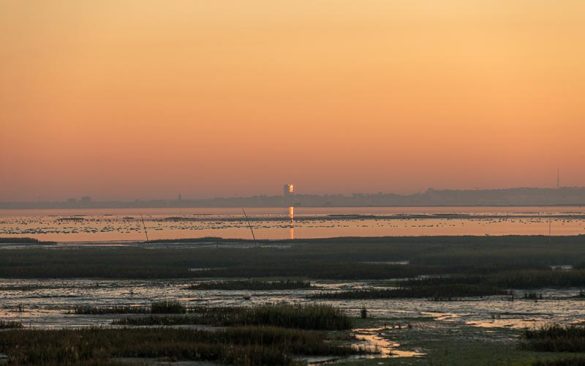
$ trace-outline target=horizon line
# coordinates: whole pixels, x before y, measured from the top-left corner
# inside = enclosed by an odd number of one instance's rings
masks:
[[[165,201],[169,202],[186,201],[203,201],[223,199],[239,199],[263,197],[285,197],[281,194],[264,194],[260,193],[248,195],[218,196],[206,197],[185,197],[182,193],[178,193],[174,198],[129,198],[107,199],[94,199],[92,195],[86,194],[81,196],[56,199],[45,199],[29,200],[7,201],[1,200],[0,204],[40,203],[59,203],[76,202],[80,203],[84,202],[101,203],[111,203],[115,202],[120,203]],[[294,196],[340,196],[349,197],[359,195],[369,196],[378,195],[390,195],[406,197],[419,195],[427,193],[431,191],[438,192],[457,192],[503,191],[524,190],[539,190],[556,191],[566,189],[585,189],[585,186],[567,186],[549,187],[527,186],[518,186],[514,187],[486,188],[438,188],[430,187],[422,191],[411,193],[398,193],[386,191],[370,192],[334,193],[293,193]]]

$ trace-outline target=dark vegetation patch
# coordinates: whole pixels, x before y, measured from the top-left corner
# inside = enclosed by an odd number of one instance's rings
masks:
[[[527,270],[507,271],[490,275],[489,282],[499,286],[509,288],[523,288],[523,289],[548,287],[555,288],[585,287],[585,269],[559,270],[546,269],[544,270]]]
[[[524,349],[543,352],[585,352],[585,328],[573,326],[564,326],[555,325],[543,327],[535,330],[528,330],[524,331],[523,338],[521,345]]]
[[[585,287],[585,270],[562,270],[543,269],[539,270],[519,270],[498,272],[482,275],[457,275],[446,277],[438,277],[404,281],[399,284],[409,287],[436,286],[455,284],[462,284],[490,286],[505,289],[527,289],[550,288],[574,288]]]
[[[188,287],[188,289],[199,290],[254,290],[258,291],[269,290],[283,290],[306,289],[311,288],[311,283],[307,281],[284,280],[280,281],[270,281],[248,280],[235,280],[231,281],[213,281],[197,283]]]
[[[393,282],[393,285],[399,287],[394,289],[370,289],[316,294],[313,298],[338,299],[373,299],[396,298],[431,298],[439,300],[467,297],[502,295],[511,295],[510,289],[566,288],[574,288],[585,287],[585,270],[553,270],[549,268],[538,270],[512,270],[483,274],[463,274],[459,273],[448,276],[442,276]],[[542,299],[542,294],[537,292],[529,292],[524,294],[524,299],[531,300]],[[582,290],[577,297],[585,297],[585,291]]]
[[[62,288],[62,286],[56,285],[38,285],[34,284],[16,285],[10,284],[12,285],[0,285],[0,291],[35,291],[39,290],[48,289]]]
[[[29,243],[34,244],[39,243],[39,240],[32,238],[25,237],[17,238],[4,237],[0,237],[0,243]]]
[[[414,238],[348,238],[283,241],[276,242],[289,245],[287,249],[272,247],[226,247],[182,248],[98,247],[52,250],[48,251],[37,249],[10,251],[0,256],[0,277],[11,278],[70,278],[74,277],[127,278],[252,277],[300,277],[342,279],[369,279],[406,278],[424,274],[459,273],[488,273],[509,269],[529,269],[546,268],[550,265],[561,264],[575,265],[585,262],[585,254],[581,249],[585,238],[579,236],[554,238],[555,243],[551,246],[548,238],[540,237],[444,237]],[[373,261],[409,261],[411,265],[372,264]],[[189,268],[210,268],[210,271],[190,271]]]
[[[567,359],[555,360],[537,361],[532,364],[534,366],[585,366],[585,358],[565,358]]]
[[[311,330],[346,330],[352,327],[351,319],[338,309],[328,305],[313,304],[307,305],[299,305],[279,304],[277,305],[264,305],[253,307],[195,308],[190,310],[188,315],[182,316],[164,316],[132,317],[115,320],[112,324],[119,325],[177,325],[192,324],[222,326],[269,326]]]
[[[25,237],[19,237],[15,238],[7,237],[0,237],[0,243],[5,244],[7,243],[12,244],[38,244],[36,245],[45,244],[50,245],[56,243],[52,242],[46,241],[41,241],[37,239]]]
[[[23,328],[23,326],[21,322],[15,321],[10,321],[0,320],[0,329],[16,329]]]
[[[142,306],[100,306],[82,305],[75,307],[74,312],[76,314],[94,315],[115,314],[185,314],[188,310],[185,305],[177,301],[170,301],[163,301],[153,302],[150,307]]]
[[[550,238],[537,236],[510,236],[506,237],[415,237],[393,238],[341,238],[286,241],[262,241],[259,246],[233,244],[225,246],[197,246],[165,248],[153,246],[101,247],[49,250],[34,248],[7,251],[0,256],[0,277],[7,278],[263,278],[303,278],[340,280],[395,279],[412,278],[423,275],[455,275],[487,278],[492,286],[504,288],[552,286],[584,286],[582,263],[585,263],[585,236],[579,236]],[[578,269],[566,272],[550,270],[550,265],[571,265]],[[199,240],[183,240],[187,244],[198,244]],[[408,265],[392,264],[406,260]]]
[[[158,301],[160,302],[155,302],[151,304],[151,314],[183,314],[187,312],[186,306],[177,301]]]
[[[125,357],[148,358],[163,358],[173,360],[210,361],[243,366],[266,365],[291,365],[293,355],[348,355],[354,352],[349,347],[335,344],[326,340],[324,334],[317,332],[266,327],[243,327],[211,332],[182,329],[157,328],[135,329],[107,329],[103,328],[68,330],[15,330],[0,332],[0,352],[8,355],[10,364],[14,365],[37,364],[48,365],[107,364],[112,358]]]
[[[478,297],[498,295],[509,295],[509,292],[498,288],[487,285],[457,284],[447,284],[445,285],[408,287],[393,289],[370,289],[323,293],[315,295],[314,298],[327,299],[381,299],[404,298],[428,298],[436,300],[451,300],[464,297]]]

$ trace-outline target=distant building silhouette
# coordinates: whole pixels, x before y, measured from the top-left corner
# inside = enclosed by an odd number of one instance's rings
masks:
[[[293,195],[294,193],[294,185],[292,184],[285,184],[283,187],[283,196],[285,197],[289,197]]]
[[[174,207],[316,207],[378,207],[475,206],[585,206],[585,187],[574,187],[528,188],[456,190],[444,190],[429,189],[424,192],[404,195],[389,193],[356,193],[351,195],[335,194],[298,194],[292,184],[285,184],[283,188],[283,194],[271,196],[262,195],[243,197],[223,197],[192,199],[181,197],[180,201],[176,199],[162,200],[110,201],[96,201],[88,197],[77,199],[73,198],[63,201],[0,202],[0,209],[67,208],[151,208]]]

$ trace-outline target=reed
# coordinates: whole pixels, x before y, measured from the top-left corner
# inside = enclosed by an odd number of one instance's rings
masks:
[[[255,307],[190,309],[188,315],[180,316],[158,316],[123,318],[114,321],[113,325],[169,325],[192,324],[223,326],[269,326],[310,330],[343,330],[352,328],[352,320],[341,311],[329,305],[300,305],[278,304],[276,305],[264,305]]]
[[[532,364],[532,366],[585,366],[585,358],[567,358],[565,359],[557,360],[537,361]]]
[[[23,328],[23,324],[20,322],[16,321],[12,321],[0,320],[0,329],[18,329]]]
[[[172,300],[168,300],[164,301],[152,302],[150,310],[152,314],[183,314],[187,312],[186,306],[177,301]]]
[[[428,298],[436,300],[451,300],[456,298],[469,297],[479,297],[499,295],[509,295],[509,292],[489,285],[481,285],[454,284],[450,285],[424,286],[398,288],[394,289],[375,289],[355,290],[336,292],[327,292],[314,295],[312,298],[323,299],[343,299],[352,300],[375,299],[412,298]]]
[[[110,329],[102,328],[67,330],[13,330],[0,332],[0,352],[9,355],[9,363],[17,365],[38,364],[54,366],[59,365],[88,364],[92,365],[111,364],[113,358],[121,357],[140,358],[164,358],[173,360],[196,361],[208,361],[227,364],[247,366],[266,365],[293,365],[293,355],[348,355],[356,352],[349,347],[328,342],[322,333],[316,332],[268,327],[244,327],[211,332],[185,329],[154,328],[140,329]]]
[[[188,289],[197,290],[252,290],[256,291],[279,290],[284,290],[307,289],[311,288],[311,283],[307,281],[295,281],[291,280],[277,281],[240,280],[239,280],[232,281],[214,281],[197,283],[188,287]]]
[[[523,340],[521,344],[521,348],[543,352],[585,352],[585,327],[552,325],[533,330],[526,330],[523,334]]]

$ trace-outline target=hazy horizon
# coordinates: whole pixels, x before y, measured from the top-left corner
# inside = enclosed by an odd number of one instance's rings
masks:
[[[295,191],[294,195],[297,197],[304,196],[317,196],[321,197],[332,196],[338,196],[351,197],[355,195],[361,196],[394,195],[401,197],[411,197],[419,195],[424,195],[432,192],[443,193],[450,192],[483,193],[500,191],[505,192],[522,191],[526,190],[535,191],[541,191],[549,193],[559,190],[561,192],[569,190],[572,191],[583,191],[585,194],[585,186],[534,187],[524,186],[526,187],[506,187],[484,188],[477,187],[471,188],[432,187],[416,192],[400,192],[388,191],[366,192],[313,192]],[[258,192],[247,195],[219,196],[196,196],[183,193],[171,194],[159,197],[128,197],[112,198],[96,196],[89,193],[78,196],[67,196],[51,199],[21,200],[23,201],[12,200],[0,201],[0,203],[5,203],[66,202],[71,200],[80,202],[86,200],[96,203],[118,202],[153,201],[202,201],[218,199],[233,199],[263,197],[278,197],[282,196],[282,186],[280,191],[276,190],[269,192]],[[575,205],[581,205],[581,202],[575,202]]]
[[[430,187],[447,188],[555,187],[559,168],[562,186],[584,186],[585,86],[585,1],[575,0],[559,2],[518,0],[308,1],[289,2],[266,0],[212,2],[115,0],[93,2],[73,0],[43,1],[6,0],[0,3],[0,32],[3,43],[0,64],[0,201],[58,200],[89,195],[99,200],[173,198],[180,193],[185,197],[248,196],[260,193],[279,194],[283,183],[294,182],[305,193],[397,192],[414,194]]]

